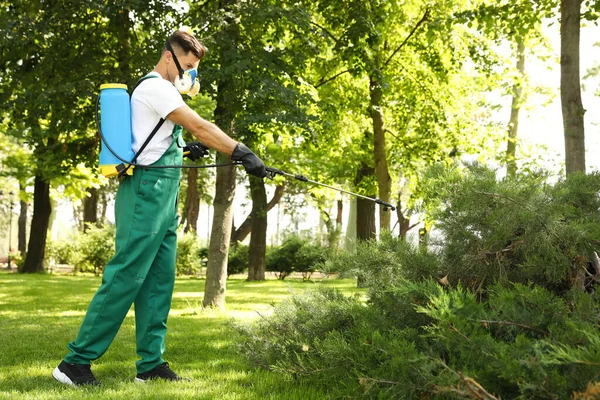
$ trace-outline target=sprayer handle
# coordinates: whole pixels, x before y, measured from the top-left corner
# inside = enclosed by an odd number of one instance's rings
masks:
[[[280,170],[272,167],[265,167],[266,172],[267,174],[267,178],[272,179],[277,175],[284,175],[283,171]]]

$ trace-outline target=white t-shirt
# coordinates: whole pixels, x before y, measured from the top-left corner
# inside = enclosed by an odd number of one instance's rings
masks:
[[[151,72],[156,78],[145,79],[135,90],[131,98],[131,106],[133,141],[132,148],[135,154],[143,144],[158,123],[160,119],[164,117],[165,121],[141,154],[137,159],[137,163],[148,165],[157,161],[172,143],[172,133],[175,123],[165,118],[174,110],[185,105],[181,95],[171,82],[162,78],[157,72]]]

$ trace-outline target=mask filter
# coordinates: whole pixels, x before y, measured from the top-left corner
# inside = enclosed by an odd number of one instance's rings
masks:
[[[197,72],[194,68],[183,72],[183,74],[175,79],[174,85],[181,94],[186,94],[191,97],[192,97],[198,94],[200,87],[200,83],[196,80]]]

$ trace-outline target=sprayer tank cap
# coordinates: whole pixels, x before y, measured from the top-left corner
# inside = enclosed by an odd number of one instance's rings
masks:
[[[108,84],[103,84],[100,86],[100,90],[107,89],[123,89],[127,90],[127,85],[123,84],[115,83],[106,83]]]

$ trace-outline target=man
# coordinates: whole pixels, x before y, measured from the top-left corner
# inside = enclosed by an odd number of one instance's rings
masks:
[[[116,334],[132,303],[135,308],[137,353],[142,358],[136,362],[137,372],[136,381],[143,382],[153,379],[182,380],[163,359],[167,317],[170,309],[175,273],[177,214],[180,169],[172,168],[159,169],[136,167],[131,175],[120,183],[115,204],[116,236],[116,252],[105,268],[102,283],[92,300],[76,339],[67,345],[69,352],[53,373],[56,380],[69,385],[99,385],[91,371],[90,362],[99,358],[106,351]],[[265,167],[262,161],[242,144],[233,140],[213,124],[203,119],[183,102],[181,93],[197,92],[198,87],[195,81],[196,70],[206,50],[198,40],[184,31],[176,31],[166,42],[159,61],[154,70],[139,82],[131,97],[133,142],[133,151],[137,153],[152,131],[159,128],[137,159],[137,164],[158,166],[181,165],[183,150],[188,151],[193,159],[199,157],[201,152],[198,142],[187,145],[180,140],[183,126],[205,145],[230,156],[232,160],[240,161],[248,173],[261,177],[266,176]],[[165,121],[159,126],[161,118]]]

